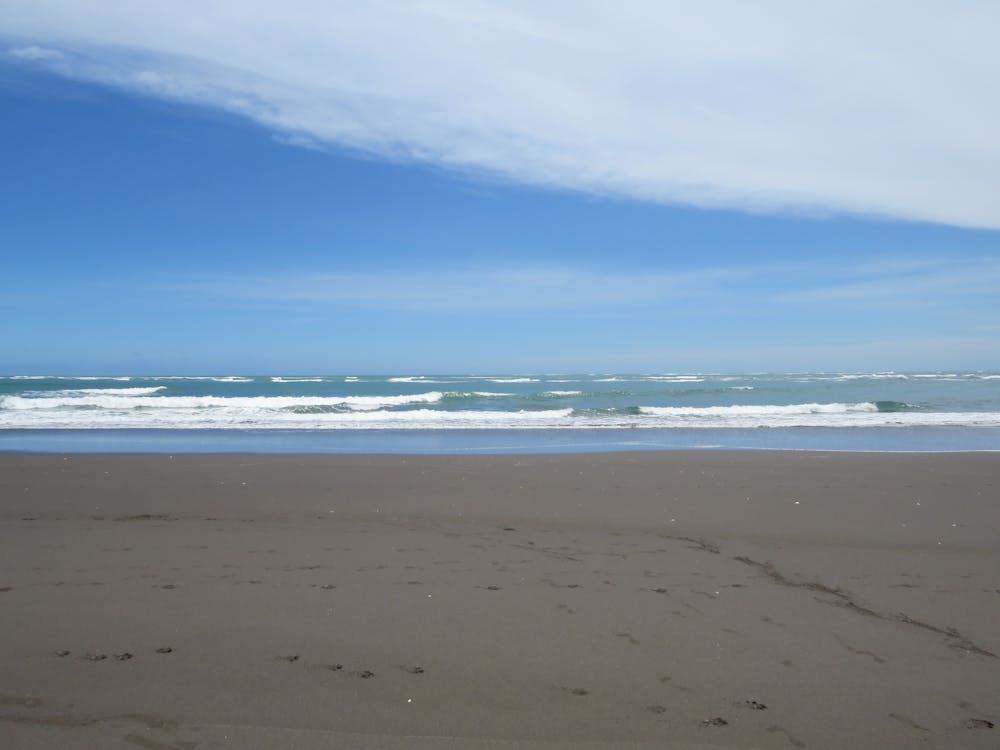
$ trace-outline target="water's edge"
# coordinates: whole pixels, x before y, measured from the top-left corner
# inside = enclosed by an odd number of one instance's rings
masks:
[[[624,451],[717,450],[772,450],[894,452],[953,452],[1000,451],[1000,428],[926,427],[915,428],[897,427],[859,428],[655,429],[494,430],[356,430],[320,431],[296,430],[174,430],[170,429],[0,430],[0,452],[51,453],[166,453],[381,454],[448,455],[615,452]]]

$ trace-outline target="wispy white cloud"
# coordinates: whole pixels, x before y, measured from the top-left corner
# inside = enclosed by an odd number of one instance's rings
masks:
[[[904,307],[922,306],[946,299],[962,298],[966,304],[974,297],[985,296],[995,301],[1000,282],[1000,258],[950,258],[936,261],[909,259],[867,265],[859,268],[845,268],[827,278],[816,278],[805,280],[792,290],[780,293],[774,298],[778,301],[792,303],[855,303]]]
[[[272,127],[290,142],[351,147],[391,159],[416,160],[528,183],[659,202],[771,211],[847,212],[1000,229],[1000,98],[993,95],[1000,72],[1000,4],[971,0],[949,3],[880,2],[669,2],[642,0],[627,3],[442,0],[365,2],[227,0],[167,3],[137,0],[6,0],[0,8],[0,30],[15,43],[8,55],[72,76],[239,113]]]
[[[744,274],[744,270],[726,269],[669,273],[608,273],[590,270],[549,267],[436,268],[423,270],[312,272],[277,275],[234,275],[167,282],[164,288],[212,298],[264,303],[295,303],[384,310],[442,313],[501,313],[629,309],[691,298],[712,288],[723,279]]]
[[[39,45],[27,45],[29,46],[12,47],[7,52],[9,56],[18,59],[32,62],[61,60],[63,57],[62,53],[57,50],[38,46]]]
[[[1000,259],[978,258],[934,263],[903,264],[897,269],[894,263],[883,269],[872,267],[866,272],[854,272],[849,269],[840,278],[821,280],[813,279],[790,291],[778,293],[775,298],[778,302],[827,304],[842,303],[892,306],[900,312],[910,308],[938,304],[942,301],[961,299],[968,306],[976,297],[995,300],[1000,283]]]
[[[898,308],[931,310],[959,297],[967,304],[977,295],[991,302],[1000,283],[1000,259],[883,258],[865,263],[807,262],[706,267],[689,270],[653,270],[634,272],[578,267],[541,266],[431,267],[420,269],[317,271],[271,274],[234,274],[206,277],[173,279],[160,285],[162,289],[218,300],[450,314],[482,313],[587,312],[599,314],[619,310],[665,309],[677,304],[689,310],[754,305],[776,306],[791,311],[820,306],[889,306]]]

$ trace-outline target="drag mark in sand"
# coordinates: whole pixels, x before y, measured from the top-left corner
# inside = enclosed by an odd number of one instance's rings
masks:
[[[779,726],[774,725],[766,727],[766,731],[769,733],[779,733],[784,735],[793,746],[799,748],[806,747],[806,744],[792,735],[788,730]]]
[[[895,720],[911,728],[924,732],[928,732],[931,731],[918,723],[908,716],[894,712],[890,712],[888,715]]]
[[[755,568],[779,585],[810,590],[832,597],[832,600],[816,599],[825,603],[844,608],[865,616],[884,621],[901,623],[944,636],[948,639],[947,646],[995,659],[997,655],[977,645],[966,636],[956,629],[939,627],[913,618],[903,613],[892,615],[883,614],[857,603],[850,594],[838,588],[831,587],[818,582],[792,580],[776,569],[771,563],[757,561],[745,556],[736,556],[731,559]]]
[[[855,648],[843,642],[839,637],[835,637],[835,640],[851,653],[862,656],[867,656],[877,663],[886,663],[886,659],[885,659],[870,651]]]
[[[13,714],[0,714],[0,722],[7,722],[24,725],[72,728],[90,726],[98,723],[99,719],[61,715],[35,715]]]
[[[581,584],[577,583],[559,583],[547,577],[538,578],[539,582],[547,584],[554,588],[561,588],[574,589],[581,588]]]
[[[105,717],[93,717],[65,715],[11,714],[0,714],[0,721],[29,726],[68,728],[77,728],[126,721],[138,724],[147,730],[155,731],[167,734],[175,732],[179,727],[178,722],[168,718],[143,713],[132,713]],[[124,741],[151,750],[177,750],[184,747],[194,747],[193,743],[179,743],[175,745],[168,745],[137,734],[128,734],[120,738]],[[0,696],[0,705],[10,705],[26,708],[35,708],[43,704],[41,698]]]
[[[147,513],[143,514],[114,516],[113,520],[117,522],[154,521],[174,521],[179,520],[174,515],[165,513],[159,514],[152,514]]]
[[[720,550],[719,546],[702,538],[678,535],[658,534],[659,538],[688,542],[692,549],[708,552],[712,554],[720,554]]]

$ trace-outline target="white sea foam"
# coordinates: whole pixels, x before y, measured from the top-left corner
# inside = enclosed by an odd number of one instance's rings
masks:
[[[132,376],[67,376],[45,375],[11,375],[1,379],[20,380],[65,380],[88,381],[128,381],[132,380]]]
[[[76,399],[87,396],[100,395],[133,397],[146,396],[165,390],[167,386],[154,386],[152,387],[106,388],[65,389],[53,391],[33,391],[25,392],[25,396],[30,397],[50,399],[69,397]]]
[[[66,429],[110,428],[235,429],[457,429],[742,428],[775,427],[1000,426],[1000,412],[879,412],[874,403],[849,403],[697,407],[641,407],[636,414],[607,410],[546,409],[540,410],[452,410],[429,407],[441,400],[443,394],[435,392],[411,396],[363,397],[197,397],[88,395],[50,398],[0,397],[0,427]],[[410,405],[424,408],[399,409]]]
[[[891,373],[746,374],[740,377],[692,373],[564,375],[499,374],[470,376],[399,376],[391,379],[404,384],[394,388],[386,377],[286,375],[261,377],[200,375],[138,376],[7,376],[0,379],[5,395],[0,395],[0,429],[43,427],[53,429],[109,428],[328,429],[714,428],[814,428],[976,426],[1000,427],[1000,398],[992,384],[1000,379],[998,370],[972,373],[923,372],[908,376]],[[526,398],[538,405],[563,406],[586,398],[586,405],[571,410],[535,408],[523,411]],[[770,393],[770,405],[741,404],[763,389]],[[493,383],[527,384],[493,392]],[[698,400],[688,398],[698,389]]]
[[[834,427],[912,425],[971,425],[999,423],[995,414],[897,412],[880,412],[876,404],[868,402],[855,403],[810,403],[783,405],[741,405],[702,407],[639,407],[640,415],[653,417],[651,426],[666,427],[733,428],[778,427]]]
[[[29,410],[11,413],[0,410],[0,424],[7,428],[96,429],[295,429],[318,430],[361,429],[487,429],[556,428],[571,426],[572,409],[536,411],[503,411],[415,409],[406,411],[371,410],[316,413],[275,409],[248,408],[183,408],[144,410],[113,409],[56,411],[52,410]]]
[[[204,381],[226,383],[247,383],[255,381],[251,377],[231,375],[233,376],[146,376],[141,379],[158,381],[162,380],[173,381]]]
[[[906,380],[912,376],[906,374],[890,372],[884,372],[882,373],[821,373],[817,374],[803,373],[796,373],[792,379],[796,382],[808,383],[811,382],[841,382],[867,380]]]
[[[704,382],[705,378],[700,376],[686,375],[674,375],[652,376],[645,376],[643,379],[651,381],[662,382],[691,383]]]
[[[285,410],[342,407],[346,410],[373,410],[417,404],[431,404],[441,401],[443,394],[435,391],[421,394],[390,396],[330,396],[326,397],[284,396],[231,397],[215,396],[153,396],[110,394],[108,389],[93,389],[92,393],[77,392],[73,395],[37,397],[15,396],[0,396],[0,421],[12,413],[29,411],[80,410],[86,409],[96,417],[96,410],[118,411],[143,409],[163,415],[175,410],[190,410],[202,412],[207,416],[213,411],[246,414],[255,413],[266,414]]]
[[[641,407],[640,412],[663,416],[725,416],[751,414],[772,415],[803,414],[833,414],[857,412],[878,412],[877,404],[867,402],[861,403],[812,403],[781,405],[736,405],[705,407]]]
[[[332,415],[340,426],[348,428],[358,427],[387,429],[398,428],[438,429],[457,428],[476,428],[565,427],[572,414],[572,409],[525,411],[440,410],[426,409],[416,409],[399,412],[382,411]]]

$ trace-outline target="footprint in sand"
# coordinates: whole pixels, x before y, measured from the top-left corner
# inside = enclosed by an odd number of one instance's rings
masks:
[[[669,675],[664,675],[659,678],[660,683],[686,693],[692,692],[691,688],[680,684],[674,683],[673,678]]]
[[[970,729],[993,729],[996,724],[992,721],[976,718],[970,718],[965,724],[966,727]]]

